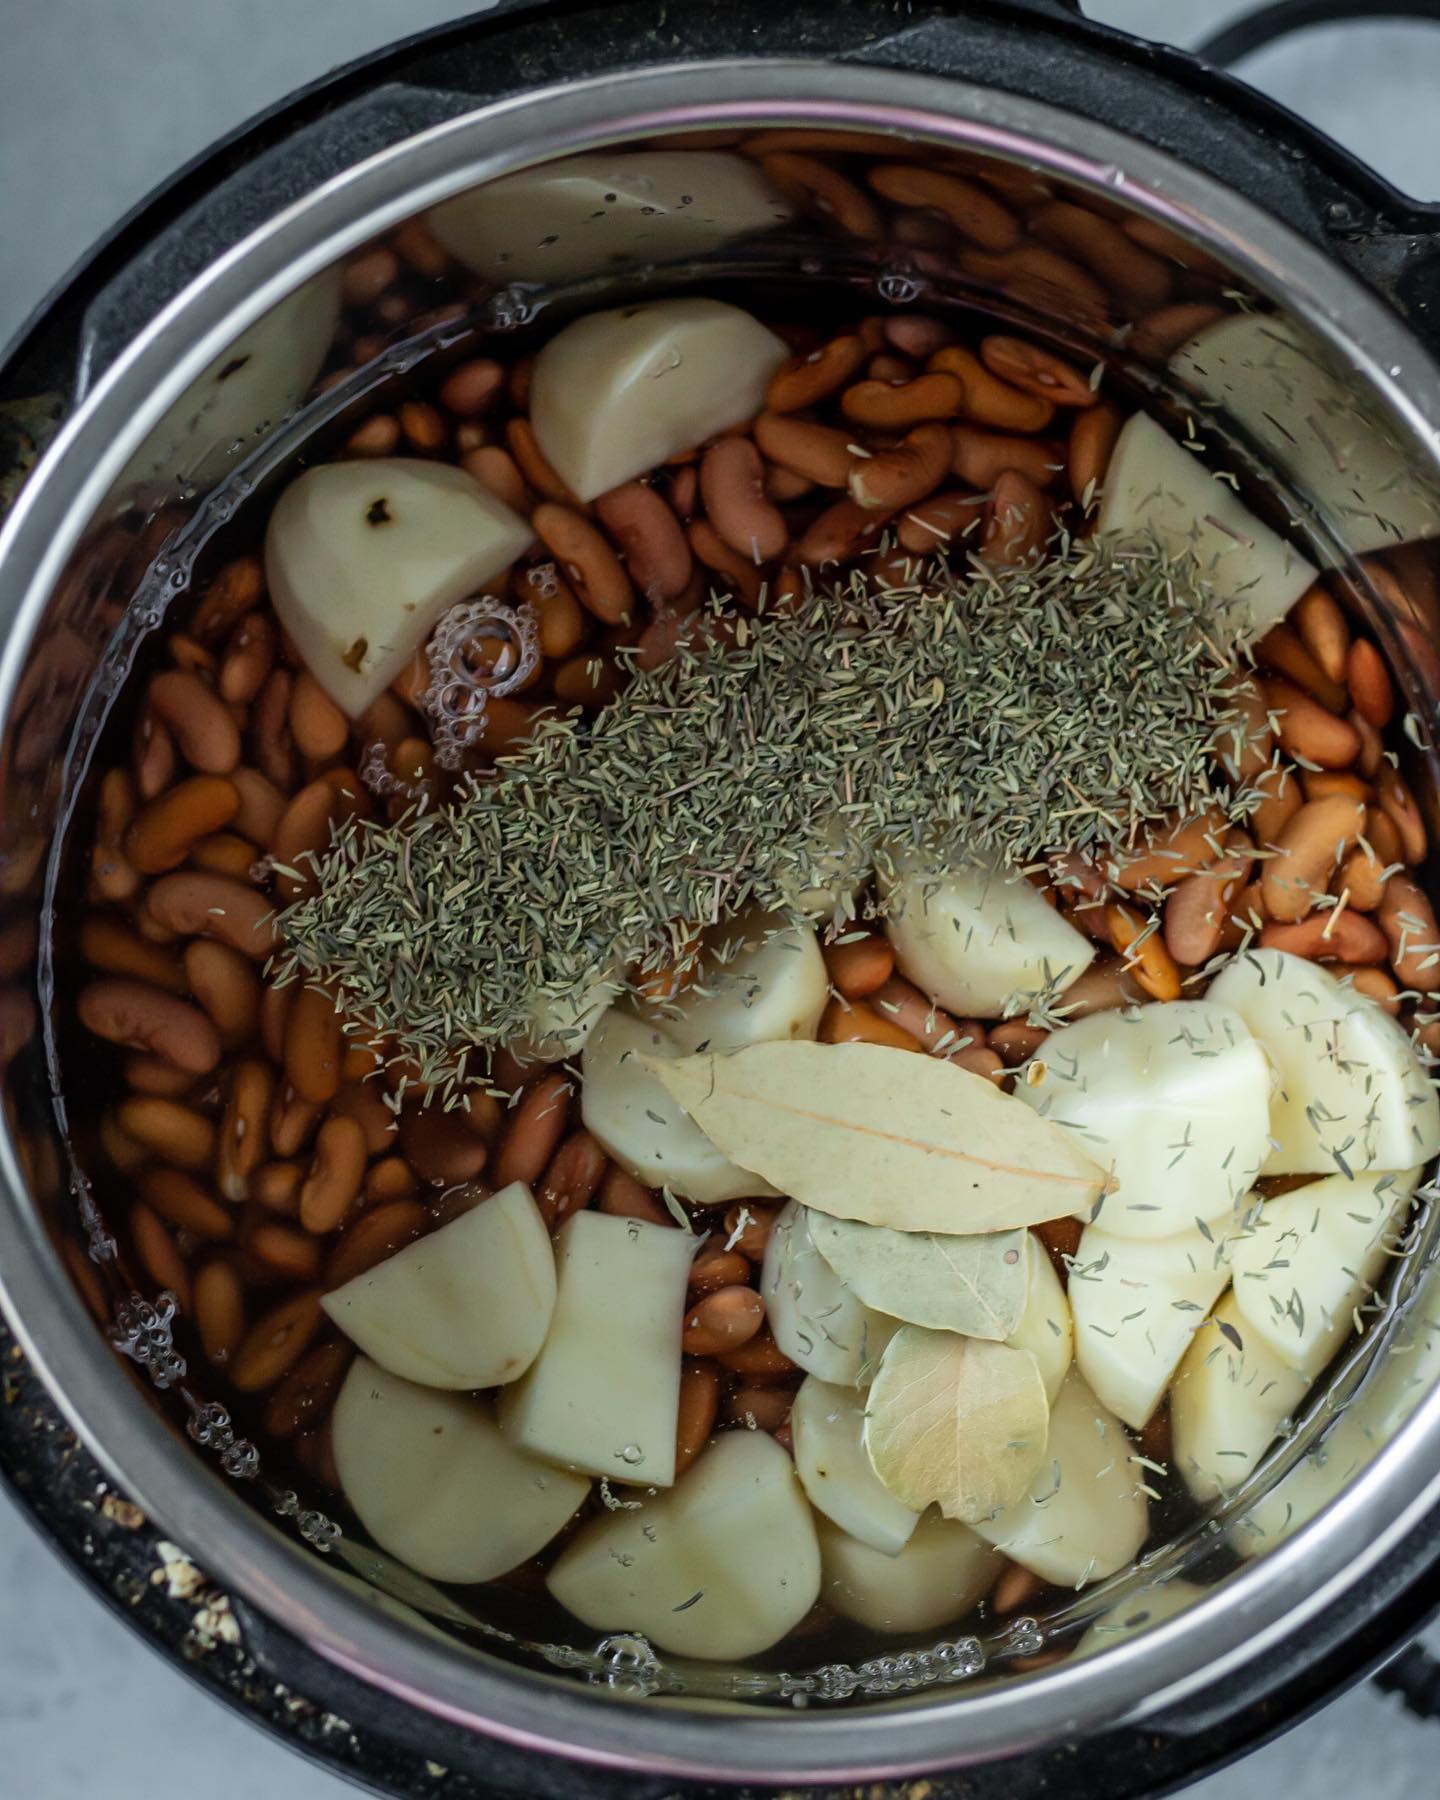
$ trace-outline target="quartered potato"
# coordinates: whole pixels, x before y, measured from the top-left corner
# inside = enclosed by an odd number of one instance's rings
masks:
[[[484,1389],[516,1380],[534,1361],[550,1325],[556,1294],[555,1261],[548,1232],[528,1186],[517,1182],[323,1297],[323,1308],[360,1349],[392,1373],[431,1387],[461,1390]]]
[[[1103,1198],[1093,1218],[1115,1236],[1158,1238],[1223,1219],[1249,1190],[1269,1152],[1268,1072],[1264,1055],[1239,1014],[1218,1002],[1218,983],[1207,1000],[1150,1004],[1132,1013],[1103,1012],[1058,1029],[1049,1037],[1016,1094],[1054,1122],[1074,1130],[1090,1155],[1112,1171],[1116,1187]]]
[[[878,1479],[863,1447],[864,1402],[854,1388],[835,1385],[810,1376],[801,1384],[792,1406],[791,1421],[796,1469],[812,1505],[854,1539],[890,1559],[899,1553],[910,1539],[920,1515],[898,1501]]]
[[[1249,638],[1258,636],[1279,620],[1318,577],[1316,569],[1248,509],[1229,484],[1215,477],[1196,453],[1182,446],[1148,415],[1134,413],[1121,430],[1105,477],[1097,530],[1123,539],[1154,540],[1173,557],[1193,556],[1231,621]]]
[[[1076,1363],[1098,1399],[1132,1428],[1142,1428],[1154,1411],[1194,1335],[1231,1279],[1228,1251],[1231,1240],[1195,1228],[1168,1238],[1124,1238],[1090,1225],[1082,1235],[1067,1291],[1074,1322]]]
[[[751,159],[726,151],[590,152],[549,161],[484,184],[433,209],[427,220],[436,237],[465,267],[493,281],[559,282],[609,272],[622,265],[702,255],[740,236],[761,233],[791,219],[794,210]]]
[[[1283,1540],[1319,1513],[1393,1438],[1440,1378],[1440,1274],[1431,1270],[1396,1329],[1395,1336],[1363,1389],[1350,1401],[1316,1447],[1245,1513],[1232,1530],[1231,1540],[1242,1554],[1257,1555]]]
[[[546,1579],[552,1596],[587,1625],[603,1632],[642,1632],[659,1650],[695,1658],[728,1659],[758,1654],[783,1638],[812,1607],[820,1590],[820,1555],[812,1516],[788,1454],[763,1432],[735,1431],[716,1438],[670,1492],[643,1500],[638,1510],[611,1513],[586,1525],[563,1551]]]
[[[612,979],[600,979],[582,992],[538,995],[533,1009],[531,1035],[523,1057],[548,1062],[558,1062],[579,1055],[619,992],[619,983]]]
[[[1134,1462],[1132,1447],[1118,1419],[1100,1404],[1078,1372],[1070,1371],[1051,1412],[1045,1460],[1028,1493],[1016,1503],[972,1527],[979,1536],[1045,1580],[1073,1588],[1103,1579],[1135,1557],[1145,1539],[1148,1523],[1147,1499],[1140,1486],[1145,1474]]]
[[[642,1064],[643,1056],[678,1057],[703,1049],[723,1054],[760,1042],[814,1038],[828,995],[828,978],[814,933],[806,929],[776,929],[764,915],[728,929],[718,944],[708,947],[694,986],[673,1005],[652,1007],[643,1018],[628,1004],[612,1008],[588,1037],[582,1062],[582,1110],[586,1125],[611,1155],[636,1178],[704,1205],[775,1193],[764,1180],[734,1164],[715,1147]]]
[[[810,1226],[812,1215],[807,1208],[792,1200],[780,1211],[767,1244],[760,1286],[772,1335],[782,1352],[810,1375],[826,1382],[856,1387],[868,1385],[898,1322],[867,1308],[841,1280],[815,1247]]]
[[[448,608],[478,592],[511,565],[532,540],[530,526],[462,470],[434,461],[415,459],[365,459],[314,466],[289,484],[274,507],[264,544],[267,578],[276,613],[316,681],[349,716],[356,717],[396,678]]]
[[[1271,949],[1253,949],[1235,957],[1210,986],[1209,998],[1239,1014],[1263,1047],[1273,1072],[1270,1108],[1272,1146],[1262,1169],[1266,1175],[1409,1169],[1440,1152],[1440,1102],[1405,1031],[1374,1002],[1344,986],[1322,968],[1299,957]]]
[[[1177,1615],[1201,1597],[1207,1590],[1182,1578],[1176,1578],[1143,1589],[1103,1614],[1089,1627],[1076,1646],[1075,1656],[1084,1656],[1103,1651]]]
[[[981,866],[939,874],[914,856],[899,857],[893,872],[882,867],[877,874],[886,905],[885,928],[895,950],[899,971],[940,1005],[959,1014],[992,1018],[1002,1016],[1012,995],[1060,992],[1089,968],[1097,947],[1065,920],[1024,877],[1008,878]]]
[[[1362,383],[1329,363],[1325,347],[1282,316],[1246,312],[1224,318],[1184,343],[1171,359],[1170,369],[1188,388],[1221,405],[1278,468],[1322,511],[1352,554],[1361,555],[1440,533],[1440,495],[1425,481],[1393,431],[1368,409]]]
[[[1367,1299],[1404,1237],[1410,1199],[1420,1179],[1420,1168],[1403,1173],[1334,1175],[1259,1203],[1255,1216],[1232,1246],[1235,1302],[1248,1333],[1259,1336],[1275,1354],[1308,1380],[1316,1378],[1354,1328],[1356,1310]]]
[[[551,338],[536,357],[531,387],[531,420],[543,456],[583,503],[625,482],[762,410],[768,380],[788,354],[784,342],[739,307],[695,296],[641,303],[579,317]]]
[[[1026,1308],[1019,1325],[1005,1341],[1012,1348],[1027,1350],[1034,1356],[1050,1406],[1054,1405],[1073,1358],[1074,1338],[1071,1309],[1065,1290],[1042,1243],[1034,1233],[1027,1233],[1026,1255],[1028,1275]]]
[[[589,1480],[542,1462],[502,1436],[488,1405],[410,1383],[361,1356],[346,1377],[332,1414],[332,1443],[343,1494],[377,1544],[420,1574],[441,1581],[469,1583],[495,1579],[539,1552],[569,1520],[589,1492]]]
[[[1304,1398],[1310,1383],[1271,1349],[1260,1333],[1251,1330],[1232,1292],[1221,1299],[1208,1322],[1198,1330],[1177,1372],[1171,1391],[1171,1414],[1175,1465],[1195,1498],[1206,1502],[1239,1485],[1255,1468],[1280,1427]]]
[[[504,1391],[499,1405],[502,1427],[515,1444],[557,1463],[622,1482],[665,1488],[674,1480],[683,1314],[695,1238],[685,1230],[586,1210],[570,1219],[556,1237],[558,1288],[550,1331],[529,1373]]]
[[[838,1613],[873,1629],[890,1632],[928,1631],[964,1615],[987,1595],[1004,1566],[1004,1559],[964,1524],[945,1519],[933,1507],[921,1517],[904,1548],[889,1556],[850,1534],[825,1517],[817,1521],[822,1567],[822,1598]]]

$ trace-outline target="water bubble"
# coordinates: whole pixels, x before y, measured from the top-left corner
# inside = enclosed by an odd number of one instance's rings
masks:
[[[460,767],[465,749],[483,732],[489,697],[503,697],[523,685],[539,664],[539,620],[534,608],[527,603],[513,609],[488,595],[453,606],[442,618],[426,648],[431,681],[420,703],[435,725],[433,739],[437,763],[448,770]]]
[[[529,296],[516,285],[499,289],[485,305],[482,311],[483,322],[491,329],[497,331],[509,331],[518,329],[529,323],[534,315]]]
[[[622,1447],[619,1454],[622,1461],[631,1466],[636,1466],[644,1460],[644,1451],[638,1444],[628,1443]]]
[[[877,278],[876,287],[878,294],[889,303],[895,305],[907,305],[917,299],[922,287],[912,274],[898,270],[891,270],[883,273]]]

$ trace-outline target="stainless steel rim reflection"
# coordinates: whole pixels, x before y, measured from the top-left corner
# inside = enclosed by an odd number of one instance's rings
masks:
[[[1102,1655],[1003,1683],[854,1712],[783,1714],[665,1701],[639,1705],[473,1655],[392,1620],[331,1581],[313,1556],[265,1525],[136,1395],[69,1284],[28,1201],[12,1141],[0,1140],[0,1297],[24,1345],[81,1435],[129,1493],[195,1554],[207,1572],[343,1668],[427,1711],[525,1746],[624,1768],[768,1779],[881,1777],[996,1758],[1167,1707],[1263,1652],[1364,1576],[1440,1496],[1440,1391],[1430,1397],[1395,1441],[1321,1519],[1177,1619]],[[933,77],[849,65],[742,59],[629,73],[503,101],[410,140],[322,187],[221,260],[163,313],[98,384],[53,446],[0,536],[0,707],[11,709],[33,631],[75,541],[146,430],[240,331],[306,277],[398,221],[478,182],[540,158],[679,128],[808,124],[901,132],[1026,163],[1138,208],[1188,234],[1258,290],[1279,300],[1385,397],[1422,454],[1440,473],[1440,374],[1390,309],[1309,243],[1210,179],[1119,133],[1029,100]]]

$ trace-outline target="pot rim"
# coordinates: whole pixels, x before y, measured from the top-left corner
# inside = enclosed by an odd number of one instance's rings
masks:
[[[242,1503],[150,1407],[136,1404],[132,1380],[85,1311],[28,1199],[13,1140],[0,1135],[0,1304],[70,1422],[117,1481],[219,1580],[343,1669],[407,1703],[535,1751],[658,1774],[779,1780],[883,1778],[1000,1757],[1173,1706],[1291,1633],[1371,1569],[1440,1497],[1440,1390],[1429,1396],[1399,1435],[1319,1519],[1171,1621],[1099,1655],[1004,1683],[862,1711],[795,1715],[660,1703],[635,1706],[553,1676],[489,1661],[389,1617],[329,1580],[312,1555]],[[297,285],[381,231],[481,181],[551,156],[675,129],[806,124],[898,132],[1022,161],[1171,223],[1279,302],[1367,377],[1440,469],[1440,371],[1396,313],[1329,257],[1274,217],[1202,173],[1111,128],[1022,96],[930,75],[842,62],[736,58],[603,75],[504,99],[406,140],[325,183],[225,254],[162,311],[106,373],[56,437],[0,531],[0,711],[12,704],[35,627],[77,539],[147,430],[235,337]]]

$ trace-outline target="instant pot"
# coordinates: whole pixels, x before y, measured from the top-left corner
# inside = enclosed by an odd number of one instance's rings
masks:
[[[0,368],[0,597],[0,1051],[6,1069],[0,1163],[0,1282],[7,1319],[0,1464],[22,1504],[92,1585],[161,1649],[258,1722],[380,1792],[400,1795],[667,1796],[796,1791],[928,1797],[1161,1792],[1245,1750],[1392,1656],[1428,1617],[1440,1547],[1440,1394],[1305,1528],[1259,1557],[1237,1557],[1229,1527],[1252,1493],[1286,1473],[1365,1386],[1426,1273],[1438,1220],[1423,1220],[1376,1317],[1245,1491],[1109,1585],[1043,1617],[1000,1620],[988,1634],[817,1669],[666,1668],[625,1640],[533,1642],[521,1608],[487,1612],[419,1582],[328,1517],[323,1497],[280,1482],[185,1355],[168,1298],[134,1279],[78,1147],[86,1068],[63,1029],[70,824],[85,813],[87,763],[131,656],[234,536],[296,451],[435,359],[583,306],[686,285],[783,294],[794,304],[983,309],[1120,370],[1132,393],[1177,424],[1195,415],[1269,491],[1271,512],[1332,566],[1358,561],[1366,576],[1352,595],[1386,648],[1415,720],[1410,778],[1434,831],[1433,731],[1440,720],[1440,506],[1440,212],[1408,202],[1322,136],[1200,62],[1093,25],[1070,0],[967,4],[869,0],[716,8],[696,0],[502,6],[341,71],[243,128],[124,219],[30,322]],[[708,233],[643,228],[593,254],[546,265],[546,203],[479,247],[462,197],[545,159],[659,148],[726,149],[764,133],[791,162],[785,217],[713,214]],[[1375,453],[1351,465],[1233,387],[1204,390],[1154,315],[1215,303],[1265,314]],[[977,173],[1027,217],[1043,206],[1050,235],[1022,257],[958,238],[922,203],[894,229],[848,218],[825,180],[792,165],[884,152],[926,171]],[[417,262],[413,299],[370,344],[341,311],[340,263],[423,215],[471,272],[462,304],[436,305]],[[1095,1611],[1130,1605],[1151,1623],[1094,1654],[1056,1657]],[[1182,1611],[1152,1603],[1179,1576],[1202,1590]],[[1136,291],[1136,267],[1165,270],[1164,306]]]

